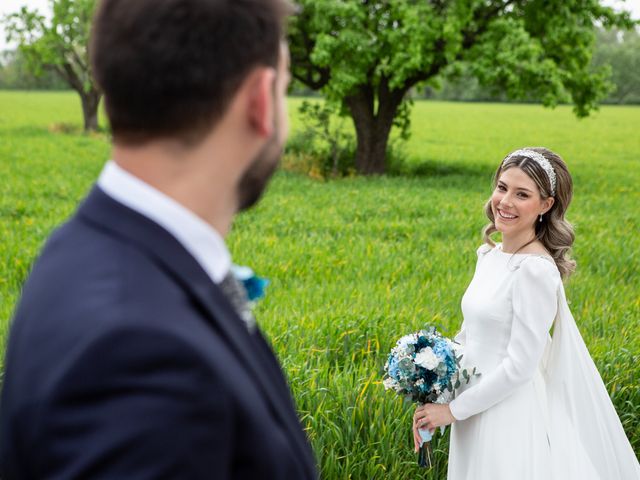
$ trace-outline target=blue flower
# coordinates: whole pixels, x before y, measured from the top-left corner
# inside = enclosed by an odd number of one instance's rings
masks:
[[[388,360],[388,372],[389,376],[395,379],[398,379],[400,374],[399,366],[397,358],[394,356],[390,356]]]
[[[270,283],[267,279],[259,277],[249,267],[236,265],[232,265],[231,269],[233,274],[242,284],[245,288],[248,300],[252,302],[264,297],[266,286]]]
[[[452,357],[452,352],[449,346],[446,341],[442,340],[437,340],[433,348],[434,353],[441,359],[445,360]]]

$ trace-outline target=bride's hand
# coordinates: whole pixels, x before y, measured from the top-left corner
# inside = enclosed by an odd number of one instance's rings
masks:
[[[439,404],[430,403],[417,407],[414,415],[413,424],[414,445],[417,452],[421,442],[421,438],[417,429],[427,429],[432,433],[438,427],[448,425],[455,421],[448,404]]]

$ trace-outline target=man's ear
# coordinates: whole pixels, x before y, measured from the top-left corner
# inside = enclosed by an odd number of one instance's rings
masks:
[[[255,130],[257,134],[263,137],[270,137],[273,133],[275,127],[274,123],[275,105],[275,87],[276,73],[275,69],[267,67],[262,67],[254,70],[248,80],[248,115],[249,125]]]

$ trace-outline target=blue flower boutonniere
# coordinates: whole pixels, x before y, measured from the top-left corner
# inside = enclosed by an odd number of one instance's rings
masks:
[[[234,276],[244,287],[246,291],[247,298],[250,302],[254,302],[264,297],[266,288],[269,283],[269,280],[260,277],[255,274],[252,269],[246,266],[232,265],[231,269]]]

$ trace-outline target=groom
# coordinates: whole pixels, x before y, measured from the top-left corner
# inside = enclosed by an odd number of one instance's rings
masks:
[[[3,480],[32,478],[151,479],[315,479],[315,460],[295,411],[287,384],[272,352],[245,304],[246,294],[231,274],[231,258],[223,240],[231,227],[234,215],[256,203],[277,165],[287,133],[285,97],[289,77],[287,48],[283,40],[283,26],[290,7],[282,0],[102,0],[95,18],[91,44],[93,72],[105,95],[105,104],[113,135],[112,160],[106,164],[97,183],[73,217],[50,237],[26,284],[11,327],[0,410],[0,476]]]

